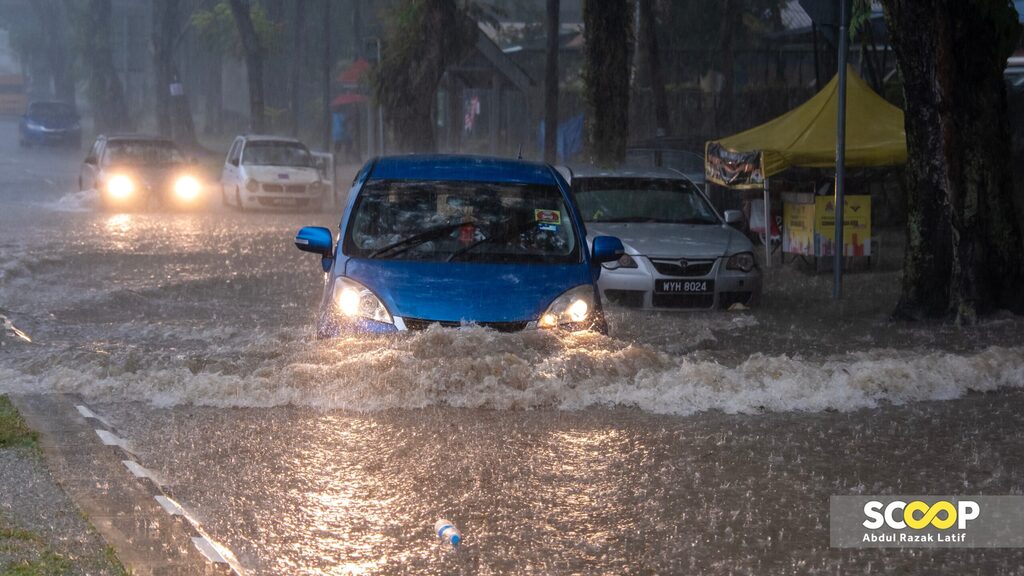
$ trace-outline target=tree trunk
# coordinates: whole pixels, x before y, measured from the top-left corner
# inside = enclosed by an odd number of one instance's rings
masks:
[[[76,103],[75,84],[74,76],[71,66],[71,59],[68,54],[66,20],[62,15],[63,11],[55,0],[35,0],[32,4],[43,28],[46,32],[45,58],[52,74],[54,95],[56,99],[73,105]]]
[[[239,35],[245,56],[250,102],[250,127],[252,131],[259,133],[265,131],[265,105],[263,75],[264,61],[264,49],[252,21],[250,3],[245,0],[229,0],[232,13]]]
[[[155,80],[155,100],[157,128],[159,134],[168,138],[173,137],[172,126],[172,109],[170,87],[173,81],[173,63],[174,40],[178,27],[179,0],[162,0],[153,4],[152,23],[152,51]]]
[[[325,151],[332,151],[332,112],[331,108],[333,59],[332,38],[333,29],[331,19],[331,0],[323,0],[324,4],[323,24],[324,42],[324,50],[322,68],[322,94],[323,108],[322,112],[323,132],[323,146]]]
[[[294,0],[293,26],[292,61],[290,82],[291,132],[293,136],[299,136],[302,108],[301,79],[302,64],[304,60],[305,14],[305,0]]]
[[[666,89],[660,57],[660,50],[657,32],[657,23],[654,0],[639,0],[639,36],[642,40],[642,49],[645,54],[643,59],[647,68],[647,76],[652,92],[656,125],[656,136],[661,137],[667,136],[670,130],[669,110]]]
[[[96,129],[100,132],[127,130],[130,126],[123,87],[114,67],[111,44],[113,36],[111,17],[112,13],[111,0],[90,0],[83,14],[83,53],[89,77],[88,95],[93,111]]]
[[[547,41],[546,45],[545,88],[545,120],[544,161],[550,164],[557,162],[557,136],[559,120],[558,107],[559,83],[559,58],[560,0],[547,0],[546,23]]]
[[[977,315],[999,307],[1024,312],[1024,300],[1019,295],[1022,277],[1021,234],[1012,204],[1012,179],[1006,93],[1002,71],[1016,44],[1020,29],[1014,8],[1002,0],[944,1],[927,4],[912,0],[883,0],[903,81],[907,106],[909,220],[903,291],[896,315],[906,317],[955,315],[958,322],[973,323]]]
[[[606,166],[618,164],[624,160],[628,133],[628,120],[630,77],[629,47],[633,30],[630,3],[626,0],[584,0],[583,13],[586,40],[584,70],[585,88],[589,111],[587,121],[587,141],[589,154],[593,162]]]
[[[219,134],[223,127],[223,81],[222,58],[220,51],[215,50],[210,52],[204,63],[206,70],[206,75],[204,95],[205,123],[204,131],[208,134]]]
[[[719,37],[719,57],[718,70],[722,77],[722,87],[719,94],[715,117],[718,133],[725,133],[733,130],[733,121],[735,74],[735,64],[734,43],[736,35],[736,28],[741,25],[741,7],[738,0],[723,0],[722,19]]]
[[[393,13],[383,50],[382,60],[375,75],[377,98],[386,111],[385,118],[395,150],[399,152],[433,152],[436,147],[434,128],[435,95],[440,82],[448,66],[459,61],[475,44],[478,32],[477,26],[453,0],[405,0]]]

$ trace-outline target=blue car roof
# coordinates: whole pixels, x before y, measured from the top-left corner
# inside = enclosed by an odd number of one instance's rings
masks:
[[[482,182],[556,185],[556,181],[551,169],[543,164],[517,160],[479,156],[439,155],[411,155],[384,157],[377,160],[368,176],[368,180],[413,180],[436,181],[475,181]]]

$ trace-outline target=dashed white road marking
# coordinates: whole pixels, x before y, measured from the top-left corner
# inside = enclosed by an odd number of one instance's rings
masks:
[[[92,411],[87,407],[83,405],[77,405],[76,408],[81,415],[85,418],[91,418],[97,420],[105,425],[110,426],[110,424],[103,418],[99,416]]]
[[[104,430],[96,429],[96,433],[104,444],[110,446],[116,446],[128,451],[130,451],[128,447],[127,441],[108,431]]]
[[[213,542],[203,536],[192,537],[192,541],[195,547],[210,561],[214,563],[227,564],[229,563],[221,554],[217,546],[215,546]]]
[[[162,495],[156,495],[154,498],[169,515],[174,516],[179,516],[186,517],[185,511],[179,503],[169,497]]]
[[[192,541],[197,550],[209,561],[216,564],[224,564],[230,567],[231,571],[239,576],[245,576],[246,573],[230,549],[220,544],[208,536],[202,528],[199,522],[188,513],[181,504],[164,494],[153,496],[157,503],[170,515],[174,517],[180,517],[186,521],[199,536],[192,537]],[[159,491],[164,491],[153,472],[133,460],[122,460],[122,464],[137,478],[147,478],[156,484]],[[128,446],[128,441],[107,430],[93,429],[103,444],[109,446],[117,446],[132,455],[135,455]],[[85,418],[91,418],[110,426],[105,420],[83,405],[77,405],[76,409]]]
[[[123,460],[122,462],[131,473],[137,478],[147,478],[155,482],[157,482],[151,471],[132,460]]]

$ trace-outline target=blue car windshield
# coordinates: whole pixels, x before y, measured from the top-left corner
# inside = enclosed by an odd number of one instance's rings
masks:
[[[65,121],[71,121],[76,119],[77,115],[74,108],[67,104],[56,102],[35,102],[30,105],[27,116],[32,119],[42,120]]]
[[[579,244],[568,209],[558,188],[554,186],[498,183],[463,182],[375,181],[367,184],[361,192],[353,210],[344,243],[345,254],[357,258],[441,262],[449,261],[503,263],[575,263],[581,260]]]
[[[598,223],[628,223],[720,224],[719,217],[693,184],[685,180],[646,178],[583,178],[574,180],[572,187],[585,222]]]

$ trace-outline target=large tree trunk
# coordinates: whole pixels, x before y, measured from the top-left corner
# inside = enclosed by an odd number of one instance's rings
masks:
[[[123,87],[114,67],[111,44],[113,36],[111,17],[112,13],[111,0],[90,0],[82,15],[83,33],[83,53],[89,77],[88,93],[94,116],[95,128],[100,132],[129,130],[130,125]]]
[[[206,134],[219,134],[223,127],[223,81],[222,58],[220,51],[211,51],[204,63],[206,73],[204,96],[205,123],[204,130]]]
[[[323,22],[324,52],[323,56],[321,86],[323,106],[322,113],[323,127],[322,131],[323,145],[325,151],[332,151],[332,112],[331,107],[333,60],[331,8],[331,0],[323,0]]]
[[[305,0],[294,0],[292,51],[291,57],[292,61],[290,83],[291,130],[292,136],[299,136],[302,105],[301,82],[301,71],[303,67],[299,64],[304,61],[305,15]]]
[[[186,146],[193,146],[196,142],[195,131],[190,102],[182,84],[175,59],[175,53],[184,33],[181,16],[181,0],[162,0],[154,4],[152,18],[152,53],[154,62],[156,115],[158,130],[160,134]],[[177,88],[172,92],[172,85]]]
[[[545,117],[544,161],[550,164],[557,162],[557,136],[559,120],[558,107],[559,83],[559,56],[560,0],[547,0],[546,23],[547,38],[544,95]]]
[[[159,134],[166,137],[173,137],[172,126],[172,109],[170,87],[173,81],[173,66],[174,39],[177,32],[178,24],[179,0],[162,0],[153,4],[152,25],[152,51],[155,79],[155,101],[157,128]]]
[[[67,46],[67,24],[60,6],[56,0],[35,0],[32,4],[43,28],[46,32],[46,42],[45,53],[47,64],[50,69],[53,80],[53,86],[55,98],[73,105],[76,103],[75,81]]]
[[[907,317],[956,315],[958,322],[972,323],[977,315],[998,307],[1024,312],[1024,300],[1019,295],[1022,277],[1021,236],[1012,203],[1012,179],[1006,96],[1003,71],[1020,33],[1015,10],[1004,0],[944,0],[924,3],[917,0],[884,0],[896,56],[904,81],[909,160],[907,169],[909,206],[908,245],[904,268],[903,294],[896,314]]]
[[[645,66],[646,77],[651,89],[654,107],[656,127],[656,135],[662,137],[668,134],[670,130],[670,120],[666,89],[660,57],[660,49],[657,32],[657,20],[655,10],[655,0],[639,0],[639,37],[638,55],[642,54],[641,60]]]
[[[393,13],[383,48],[382,60],[375,74],[377,99],[385,110],[385,118],[393,144],[390,148],[394,151],[409,152],[433,152],[436,147],[433,122],[436,91],[446,69],[463,58],[475,43],[478,32],[477,26],[453,0],[405,0]]]
[[[243,0],[229,0],[232,13],[239,35],[245,56],[250,103],[250,127],[252,131],[259,133],[265,131],[265,105],[263,75],[264,63],[264,48],[252,22],[250,2]]]
[[[723,0],[722,11],[722,18],[719,36],[719,51],[718,70],[722,77],[722,86],[718,98],[715,114],[716,127],[719,133],[724,133],[732,131],[734,127],[735,71],[735,60],[734,45],[737,27],[742,25],[742,15],[740,0]]]
[[[587,144],[592,161],[600,165],[614,165],[624,161],[628,132],[628,120],[630,77],[629,49],[633,27],[630,6],[628,0],[584,0],[583,9],[586,43],[585,52],[584,75],[589,112],[587,122]]]

